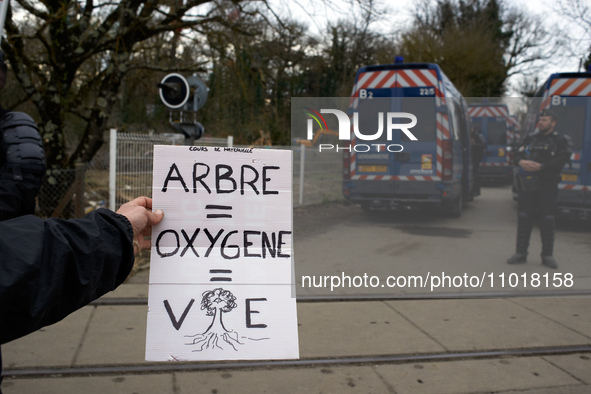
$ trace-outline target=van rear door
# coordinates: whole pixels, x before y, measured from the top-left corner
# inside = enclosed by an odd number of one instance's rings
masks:
[[[441,178],[440,159],[437,154],[437,125],[436,99],[440,93],[436,70],[427,68],[415,69],[385,69],[361,72],[353,92],[353,110],[359,110],[359,130],[364,134],[373,134],[378,128],[378,112],[403,112],[415,115],[418,123],[410,131],[418,140],[413,142],[400,129],[393,132],[391,141],[387,141],[387,134],[384,130],[381,138],[370,143],[380,145],[379,152],[374,149],[366,153],[358,150],[355,154],[355,174],[351,179],[404,180],[437,180]],[[402,152],[388,152],[387,144],[398,144],[403,146]],[[407,118],[394,119],[393,123],[409,123]],[[353,143],[360,144],[361,140]]]
[[[472,123],[480,129],[484,137],[486,144],[482,165],[487,166],[507,166],[510,162],[508,155],[507,148],[512,142],[513,132],[511,128],[512,119],[510,119],[508,111],[505,107],[499,106],[471,106],[469,110]]]
[[[508,143],[507,138],[507,125],[505,119],[501,117],[490,117],[485,119],[483,131],[487,145],[485,156],[486,162],[493,165],[507,162],[506,149]]]

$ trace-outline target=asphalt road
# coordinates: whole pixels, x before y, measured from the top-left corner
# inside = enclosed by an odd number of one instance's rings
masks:
[[[296,211],[294,215],[294,238],[295,278],[298,296],[329,296],[333,295],[403,297],[475,296],[577,294],[591,290],[591,222],[558,222],[554,255],[560,267],[554,271],[540,264],[541,245],[539,230],[535,227],[532,234],[527,264],[507,265],[505,260],[514,253],[516,230],[516,203],[512,199],[510,186],[492,186],[482,188],[482,195],[467,204],[460,218],[451,218],[432,212],[375,212],[368,215],[355,205],[339,204],[328,204]]]

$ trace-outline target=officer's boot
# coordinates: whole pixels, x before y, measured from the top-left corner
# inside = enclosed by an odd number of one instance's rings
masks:
[[[542,251],[541,256],[542,260],[542,264],[550,268],[556,269],[558,266],[556,261],[553,256],[553,249],[555,234],[555,220],[554,216],[548,215],[550,216],[544,216],[540,221],[540,230],[542,245]]]
[[[517,264],[526,262],[527,252],[529,244],[530,236],[534,223],[530,215],[524,212],[519,212],[518,217],[517,235],[516,248],[516,253],[507,260],[507,264]]]

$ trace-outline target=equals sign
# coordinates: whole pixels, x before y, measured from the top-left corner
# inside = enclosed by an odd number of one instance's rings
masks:
[[[216,205],[207,205],[206,204],[205,209],[210,210],[232,210],[232,206]],[[207,214],[206,218],[232,218],[232,214]]]
[[[208,270],[210,274],[231,274],[233,270],[217,269]],[[230,282],[233,280],[229,277],[213,277],[209,280],[212,282]]]

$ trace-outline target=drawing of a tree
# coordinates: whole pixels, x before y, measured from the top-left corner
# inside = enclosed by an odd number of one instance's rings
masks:
[[[205,291],[202,296],[201,306],[201,310],[206,310],[206,316],[213,316],[212,322],[205,332],[191,336],[194,340],[187,345],[198,345],[199,349],[194,351],[199,351],[216,348],[223,350],[223,345],[227,344],[237,351],[235,344],[242,344],[238,339],[238,333],[228,329],[224,326],[222,317],[224,313],[231,312],[238,305],[234,302],[236,298],[230,291],[219,288],[213,290]]]

